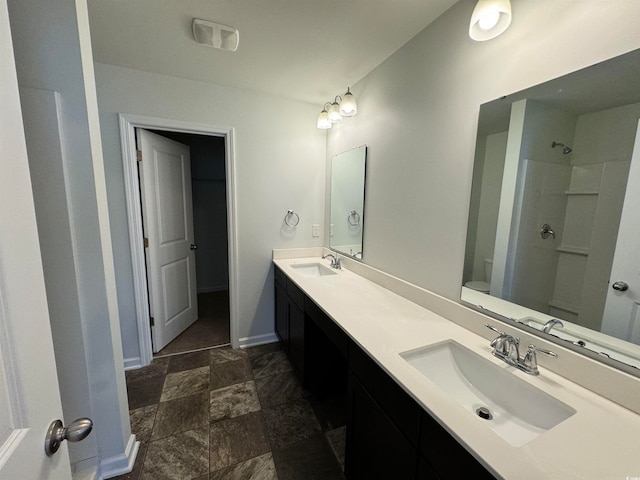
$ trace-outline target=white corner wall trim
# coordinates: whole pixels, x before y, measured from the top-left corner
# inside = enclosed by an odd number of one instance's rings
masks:
[[[138,355],[138,357],[126,358],[124,360],[124,369],[125,371],[139,368],[143,367],[141,359]]]
[[[136,440],[136,436],[131,434],[124,453],[116,456],[111,457],[101,460],[100,465],[100,472],[99,479],[103,480],[124,474],[129,473],[133,470],[134,464],[139,450],[140,442]]]
[[[239,347],[244,349],[249,347],[278,342],[278,339],[275,333],[266,334],[249,337],[244,337],[239,339]]]
[[[119,120],[129,235],[134,282],[134,293],[140,352],[139,366],[148,365],[152,359],[151,327],[149,321],[149,306],[143,237],[141,205],[139,199],[140,188],[137,170],[137,159],[135,135],[135,128],[143,128],[224,137],[226,146],[225,160],[227,191],[228,255],[229,269],[230,334],[232,347],[236,348],[240,347],[239,332],[238,263],[236,208],[236,187],[234,130],[230,127],[194,123],[156,117],[151,117],[120,113]]]

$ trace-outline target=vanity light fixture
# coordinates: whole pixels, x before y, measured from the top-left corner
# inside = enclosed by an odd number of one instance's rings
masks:
[[[322,129],[326,129],[331,128],[332,124],[341,122],[344,117],[351,117],[357,114],[357,104],[355,98],[348,87],[347,92],[342,96],[339,95],[335,97],[333,102],[327,102],[320,113],[317,120],[317,128]]]
[[[472,14],[469,29],[469,35],[473,40],[480,41],[484,41],[492,39],[503,33],[509,26],[511,22],[511,6],[509,0],[479,0]]]
[[[340,108],[339,110],[341,115],[345,117],[349,117],[353,116],[357,114],[357,106],[355,98],[350,91],[350,87],[348,87],[347,91],[344,95],[340,104]]]
[[[342,100],[340,96],[336,96],[333,103],[331,103],[328,112],[328,118],[331,123],[340,123],[342,120],[342,116],[340,113],[340,105],[338,99]]]
[[[327,105],[331,105],[330,103],[326,103],[319,115],[317,121],[317,128],[320,129],[329,129],[332,127],[332,123],[330,121],[328,117]]]

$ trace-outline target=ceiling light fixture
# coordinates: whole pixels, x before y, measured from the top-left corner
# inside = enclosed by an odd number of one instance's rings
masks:
[[[322,129],[326,129],[331,128],[332,124],[341,122],[344,117],[351,117],[357,114],[357,104],[355,98],[348,87],[347,92],[342,97],[339,95],[335,97],[333,102],[327,102],[320,113],[317,120],[317,128]]]
[[[484,41],[492,39],[503,33],[509,26],[511,22],[511,6],[509,0],[479,0],[472,14],[469,29],[469,35],[473,40],[480,41]]]

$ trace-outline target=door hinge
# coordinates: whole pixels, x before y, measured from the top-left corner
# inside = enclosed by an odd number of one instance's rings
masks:
[[[149,241],[147,237],[144,237],[144,248],[148,248],[149,246]]]
[[[138,162],[142,162],[142,152],[141,150],[137,150],[137,160]]]
[[[150,317],[150,324],[152,327],[155,326],[154,317]]]

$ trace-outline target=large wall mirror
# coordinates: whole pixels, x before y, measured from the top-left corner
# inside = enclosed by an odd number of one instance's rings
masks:
[[[330,248],[336,251],[360,260],[363,258],[363,238],[364,214],[366,155],[366,145],[355,148],[332,157],[331,167],[330,220]]]
[[[462,300],[525,330],[636,375],[640,375],[640,139],[638,132],[640,114],[640,49],[481,106],[479,120],[462,293]]]

